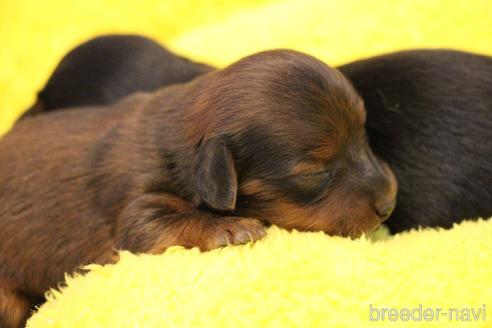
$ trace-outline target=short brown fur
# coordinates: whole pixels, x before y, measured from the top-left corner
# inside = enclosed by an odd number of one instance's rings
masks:
[[[117,250],[124,249],[135,252],[160,253],[170,246],[179,245],[207,250],[230,244],[238,244],[263,238],[265,232],[262,221],[297,230],[322,230],[328,233],[355,236],[376,226],[388,216],[378,217],[376,203],[394,204],[396,185],[393,175],[369,150],[361,117],[362,103],[350,84],[340,73],[309,56],[294,51],[278,50],[250,56],[223,70],[207,74],[190,83],[165,88],[151,94],[137,94],[112,105],[88,111],[83,108],[41,115],[21,121],[0,142],[0,282],[0,322],[6,327],[20,327],[26,319],[31,303],[25,294],[40,295],[62,281],[66,272],[72,272],[87,263],[112,263],[118,259]]]

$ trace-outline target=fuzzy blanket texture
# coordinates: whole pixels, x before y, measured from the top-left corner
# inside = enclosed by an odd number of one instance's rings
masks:
[[[67,277],[68,287],[48,293],[49,301],[28,321],[29,328],[52,327],[419,327],[492,327],[492,221],[463,222],[450,230],[432,230],[414,231],[390,237],[383,234],[376,241],[365,238],[353,240],[313,233],[289,232],[273,227],[266,238],[253,245],[230,247],[206,253],[174,247],[161,256],[135,255],[124,252],[118,265],[91,266],[91,272],[82,277]],[[455,0],[372,1],[362,0],[240,0],[159,0],[137,1],[100,0],[21,0],[2,0],[0,6],[0,135],[8,131],[15,120],[34,100],[35,96],[64,54],[79,43],[97,35],[115,33],[134,33],[152,37],[178,53],[220,67],[251,53],[272,48],[291,48],[312,54],[332,65],[391,51],[412,48],[454,48],[492,55],[492,2],[488,0],[461,1]],[[398,312],[397,320],[389,320],[389,307]],[[432,318],[424,313],[427,307],[433,311]],[[435,315],[438,308],[447,315]]]

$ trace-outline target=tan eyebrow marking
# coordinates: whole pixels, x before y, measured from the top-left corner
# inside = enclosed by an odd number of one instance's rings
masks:
[[[321,163],[317,162],[299,162],[294,165],[291,169],[292,175],[298,175],[314,173],[320,172],[325,170],[325,168]]]
[[[324,162],[326,162],[331,159],[334,155],[338,147],[337,142],[334,137],[331,137],[326,139],[321,145],[314,149],[310,151],[310,155],[312,156],[315,161]]]

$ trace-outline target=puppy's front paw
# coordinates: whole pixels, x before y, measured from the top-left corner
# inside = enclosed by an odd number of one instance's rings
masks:
[[[249,242],[253,242],[262,238],[267,234],[264,226],[261,221],[253,218],[231,217],[220,217],[213,224],[209,226],[208,236],[205,237],[202,249],[209,250],[229,245],[233,245],[244,244]]]

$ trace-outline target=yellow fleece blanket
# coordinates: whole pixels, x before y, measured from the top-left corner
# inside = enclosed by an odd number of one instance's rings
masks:
[[[351,240],[314,233],[290,233],[273,227],[266,238],[254,245],[231,247],[207,253],[173,248],[161,256],[139,256],[123,253],[119,264],[105,267],[94,266],[87,276],[68,279],[68,289],[50,294],[49,300],[29,322],[29,327],[417,327],[492,327],[492,221],[465,222],[450,230],[424,230],[388,237],[372,242],[367,239]],[[143,1],[101,0],[1,0],[0,8],[0,135],[8,131],[17,116],[33,102],[35,96],[63,55],[74,46],[96,35],[115,33],[136,33],[155,38],[176,52],[214,65],[223,66],[245,55],[261,50],[280,47],[297,49],[314,55],[332,65],[395,50],[420,47],[449,47],[492,55],[492,2],[488,0],[414,0],[408,1],[386,0],[247,0],[237,1],[215,0],[153,0]]]

